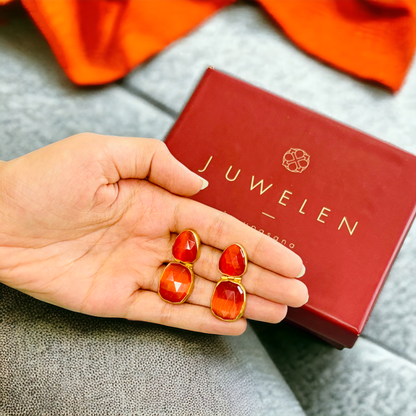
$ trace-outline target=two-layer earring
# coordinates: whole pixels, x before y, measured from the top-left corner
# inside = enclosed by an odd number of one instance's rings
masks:
[[[191,230],[185,230],[178,235],[175,241],[172,249],[172,253],[176,261],[169,263],[165,268],[159,280],[158,295],[165,301],[174,304],[182,304],[188,299],[192,292],[194,285],[194,274],[192,268],[192,264],[199,258],[200,252],[200,239],[197,233]]]
[[[222,275],[220,280],[216,285],[211,300],[211,310],[214,316],[219,319],[230,322],[240,319],[244,313],[246,305],[246,291],[241,282],[242,277],[247,270],[248,261],[247,254],[243,247],[238,244],[233,244],[224,250],[220,258],[219,265],[219,270]]]

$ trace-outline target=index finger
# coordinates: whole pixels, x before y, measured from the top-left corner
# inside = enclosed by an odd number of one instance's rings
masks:
[[[192,229],[198,233],[203,243],[214,247],[223,250],[231,244],[236,243],[241,244],[245,249],[248,255],[249,260],[264,268],[287,277],[297,277],[302,276],[305,270],[302,260],[297,254],[268,236],[257,231],[245,224],[230,215],[192,200],[183,198],[178,199],[171,231],[178,233],[186,229]]]

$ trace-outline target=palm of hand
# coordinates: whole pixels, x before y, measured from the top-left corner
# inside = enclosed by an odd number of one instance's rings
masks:
[[[209,298],[218,276],[216,270],[221,249],[237,237],[258,250],[259,264],[273,270],[279,267],[289,273],[298,268],[299,258],[270,239],[261,235],[230,217],[190,200],[173,194],[164,188],[183,195],[191,195],[200,189],[200,180],[171,157],[163,145],[144,139],[133,139],[133,146],[143,152],[126,157],[126,149],[114,139],[88,135],[80,135],[62,141],[7,163],[2,175],[3,181],[14,186],[3,186],[0,216],[4,217],[0,243],[0,271],[5,283],[41,300],[76,311],[93,315],[143,320],[207,332],[236,334],[244,331],[245,320],[229,323],[216,320],[209,311]],[[196,282],[194,291],[186,304],[176,306],[165,303],[157,295],[158,280],[166,262],[173,260],[171,249],[176,233],[185,228],[196,228],[205,234],[203,253],[195,268]],[[306,288],[301,282],[286,278],[252,265],[246,279],[249,299],[246,316],[271,322],[281,320],[286,312],[285,304],[299,306],[304,303]],[[282,267],[281,260],[266,264],[274,249],[291,259]],[[278,277],[284,295],[270,291],[270,283]],[[156,147],[150,157],[146,146]]]
[[[83,161],[80,157],[76,164],[70,163],[63,169],[50,159],[49,163],[36,166],[36,175],[20,176],[22,187],[13,189],[8,197],[16,203],[15,212],[25,212],[25,217],[36,220],[35,224],[22,225],[24,218],[14,217],[25,229],[16,245],[2,249],[6,256],[18,264],[10,272],[19,286],[27,293],[39,299],[76,311],[99,316],[125,316],[134,299],[137,290],[154,290],[157,283],[159,269],[169,256],[170,232],[172,213],[168,208],[177,197],[145,180],[135,179],[118,180],[113,183],[105,183],[105,173],[101,164],[93,160],[87,152]],[[25,271],[30,267],[30,275]]]

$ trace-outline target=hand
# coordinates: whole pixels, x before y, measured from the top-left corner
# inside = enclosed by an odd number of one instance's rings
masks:
[[[295,278],[303,269],[302,260],[289,249],[226,214],[187,198],[201,190],[202,180],[173,157],[162,142],[151,139],[114,137],[91,134],[79,134],[0,165],[0,281],[40,300],[78,312],[102,317],[117,317],[152,322],[201,332],[236,335],[245,331],[246,319],[230,323],[216,319],[210,312],[210,300],[215,284],[219,279],[218,264],[221,253],[230,243],[238,242],[246,248],[250,262],[242,281],[248,293],[245,317],[266,322],[279,322],[286,316],[287,305],[297,307],[307,302],[307,287]],[[159,279],[166,263],[173,260],[172,246],[177,234],[186,229],[193,229],[200,235],[202,243],[200,259],[194,264],[195,287],[186,304],[174,305],[162,301],[157,294]]]

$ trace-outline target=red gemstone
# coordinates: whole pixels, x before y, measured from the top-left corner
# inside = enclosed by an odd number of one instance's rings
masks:
[[[172,251],[174,258],[180,261],[191,263],[195,261],[197,257],[198,253],[198,248],[197,241],[194,234],[190,231],[186,230],[179,234],[175,241]]]
[[[229,276],[240,276],[245,272],[247,261],[245,254],[242,248],[238,244],[233,244],[226,249],[222,254],[219,263],[219,268],[222,273]]]
[[[183,301],[191,289],[192,283],[192,276],[189,269],[183,265],[178,263],[170,263],[165,269],[160,279],[159,288],[159,294],[163,299],[173,303],[179,303]]]
[[[243,288],[239,284],[229,281],[222,281],[217,285],[212,298],[211,305],[212,311],[216,316],[226,320],[234,321],[240,314],[244,306],[245,294]]]

